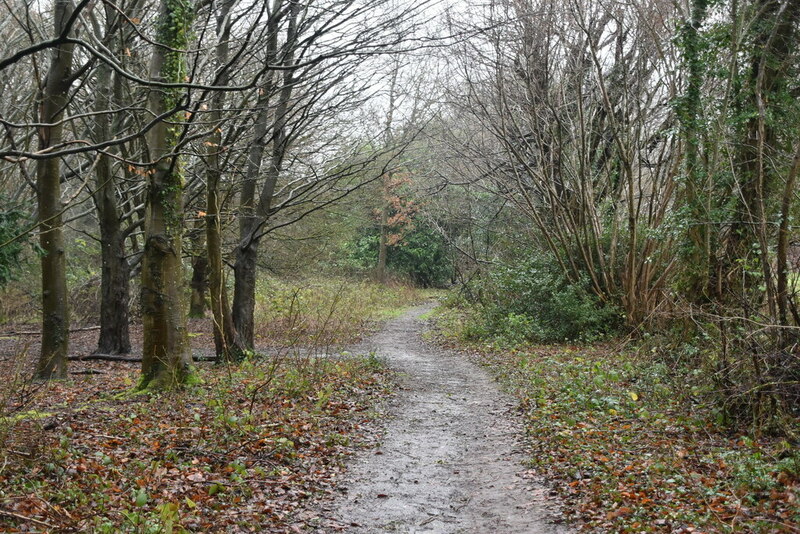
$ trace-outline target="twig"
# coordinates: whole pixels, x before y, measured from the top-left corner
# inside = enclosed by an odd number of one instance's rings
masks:
[[[125,438],[118,436],[103,434],[94,433],[93,436],[96,437],[105,439],[114,440],[125,441],[126,438]]]
[[[93,354],[74,356],[69,356],[67,360],[74,361],[88,361],[95,360],[117,362],[141,362],[143,357],[133,356],[128,356],[100,353],[91,353]],[[199,355],[193,357],[193,361],[215,361],[217,360],[216,356],[211,356]]]
[[[0,508],[0,515],[4,515],[10,517],[40,525],[49,528],[53,528],[53,526],[47,522],[36,519],[29,517],[13,512]]]

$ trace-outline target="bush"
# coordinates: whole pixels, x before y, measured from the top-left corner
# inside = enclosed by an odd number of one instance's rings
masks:
[[[453,270],[452,262],[444,238],[439,232],[421,220],[415,220],[413,228],[404,235],[399,244],[387,247],[387,270],[406,277],[417,286],[426,288],[446,286],[450,280]],[[378,258],[379,237],[378,228],[372,228],[348,246],[350,260],[360,269],[375,269]]]
[[[467,325],[465,332],[469,338],[494,339],[503,345],[513,346],[528,342],[554,342],[568,340],[590,340],[606,334],[618,327],[621,315],[616,308],[603,304],[586,288],[586,284],[569,284],[551,258],[541,255],[534,255],[525,260],[496,266],[470,288],[469,294],[473,295],[477,311]]]
[[[23,213],[19,210],[15,208],[6,208],[0,207],[0,288],[4,287],[7,283],[15,278],[18,269],[20,265],[20,257],[24,246],[30,236],[25,235]],[[0,198],[0,206],[5,205]]]

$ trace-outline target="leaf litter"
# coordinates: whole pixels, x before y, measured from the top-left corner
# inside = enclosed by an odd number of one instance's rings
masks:
[[[438,328],[433,335],[444,345],[454,346],[491,369],[498,379],[517,397],[531,448],[531,476],[545,476],[565,502],[565,513],[585,531],[630,533],[661,532],[674,534],[731,532],[766,533],[800,533],[800,452],[786,437],[752,436],[733,432],[717,423],[712,405],[700,401],[678,370],[604,344],[581,346],[560,345],[536,346],[500,351],[491,346],[458,342],[450,333]]]
[[[109,362],[82,362],[72,365],[71,370],[96,371],[72,380],[50,384],[8,398],[0,425],[0,531],[117,532],[285,532],[313,519],[302,513],[312,496],[329,493],[346,457],[365,443],[364,424],[373,417],[372,406],[390,391],[390,375],[374,357],[254,359],[234,368],[206,365],[198,370],[203,382],[182,392],[153,395],[132,393],[140,370],[136,364]]]

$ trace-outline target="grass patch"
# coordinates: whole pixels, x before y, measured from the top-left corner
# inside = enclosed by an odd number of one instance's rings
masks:
[[[339,346],[357,342],[365,335],[373,332],[379,322],[398,316],[408,307],[425,299],[430,293],[405,284],[395,282],[383,285],[367,280],[355,280],[344,278],[309,278],[298,280],[292,280],[264,277],[260,280],[257,290],[257,302],[255,311],[256,335],[265,343],[286,346],[311,346],[322,347]]]
[[[27,404],[26,413],[50,414],[41,418],[8,418],[2,421],[5,439],[0,450],[0,521],[5,527],[88,532],[160,532],[225,531],[256,527],[286,531],[305,520],[298,515],[312,496],[330,491],[330,480],[340,469],[341,459],[364,441],[360,429],[376,401],[390,391],[389,378],[380,360],[370,355],[334,359],[296,358],[251,360],[238,367],[202,367],[197,370],[202,382],[182,392],[120,397],[120,391],[130,391],[139,374],[137,365],[105,364],[103,376],[51,384]],[[92,409],[71,410],[69,406],[88,406]]]
[[[470,345],[480,362],[488,366],[519,401],[532,447],[531,466],[554,482],[573,518],[583,523],[587,529],[614,532],[796,532],[800,519],[800,454],[795,444],[779,439],[755,439],[742,435],[733,435],[717,423],[717,412],[697,395],[701,378],[696,371],[677,369],[654,360],[648,355],[616,351],[612,345],[564,345],[519,347],[514,350],[499,351],[489,344]],[[465,346],[459,337],[464,318],[454,310],[438,313],[439,333],[447,342]]]

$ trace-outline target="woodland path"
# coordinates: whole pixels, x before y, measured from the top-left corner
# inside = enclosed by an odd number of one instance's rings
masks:
[[[512,413],[513,401],[500,392],[492,378],[482,369],[461,356],[437,348],[421,339],[422,315],[433,308],[433,303],[411,310],[399,318],[389,322],[382,331],[358,349],[373,350],[400,374],[400,390],[388,406],[389,418],[380,446],[366,451],[353,461],[341,485],[342,495],[324,507],[331,524],[346,527],[348,532],[368,533],[391,532],[426,533],[508,533],[559,534],[571,532],[567,527],[551,523],[555,514],[548,504],[546,489],[521,476],[525,457],[521,441],[522,425]]]

